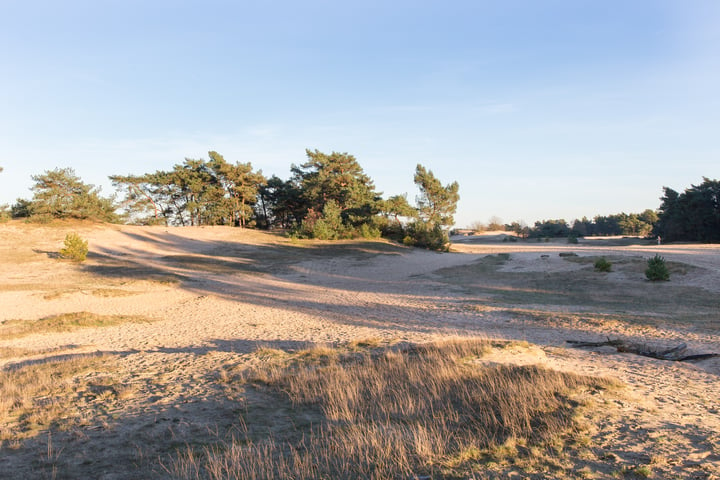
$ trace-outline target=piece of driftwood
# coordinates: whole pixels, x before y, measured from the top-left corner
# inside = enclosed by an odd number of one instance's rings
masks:
[[[566,342],[570,344],[575,348],[590,347],[613,346],[618,346],[624,343],[620,340],[610,340],[609,337],[607,341],[595,342],[591,342],[571,340],[566,340]]]
[[[571,340],[565,341],[575,348],[580,348],[610,346],[615,347],[618,352],[631,353],[639,355],[663,360],[674,361],[687,361],[702,360],[716,357],[720,357],[720,354],[716,353],[687,355],[683,355],[688,346],[684,343],[672,348],[661,350],[651,348],[647,345],[627,342],[618,339],[612,340],[608,337],[607,341],[591,342]]]

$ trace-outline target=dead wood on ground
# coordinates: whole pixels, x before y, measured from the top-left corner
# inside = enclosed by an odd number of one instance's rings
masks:
[[[692,361],[708,359],[709,358],[720,357],[720,354],[716,353],[685,355],[684,354],[687,349],[687,344],[683,343],[675,347],[660,350],[647,346],[649,345],[628,342],[618,339],[612,340],[608,337],[606,341],[592,342],[572,340],[565,340],[574,348],[581,348],[609,346],[615,347],[617,352],[630,353],[657,359],[672,361]]]

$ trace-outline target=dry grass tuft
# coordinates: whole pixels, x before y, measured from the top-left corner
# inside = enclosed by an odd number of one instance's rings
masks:
[[[38,352],[32,350],[23,348],[5,347],[0,347],[0,359],[14,358],[21,357],[33,354]]]
[[[64,430],[83,423],[81,410],[89,402],[103,400],[103,391],[110,390],[117,394],[110,384],[105,388],[99,389],[92,379],[92,373],[115,368],[113,357],[103,355],[99,356],[83,356],[35,364],[0,372],[0,445],[7,441],[11,442],[34,435],[43,430],[56,427]],[[119,395],[127,398],[123,388],[118,387]]]
[[[46,317],[38,320],[8,320],[0,324],[0,339],[7,339],[16,338],[38,333],[67,332],[82,328],[95,327],[105,327],[119,325],[125,323],[147,323],[152,321],[146,317],[126,315],[101,315],[88,312],[73,312]]]
[[[383,344],[383,340],[378,337],[368,337],[363,339],[353,340],[347,344],[348,349],[352,351],[359,351],[364,349],[373,348],[377,348]]]
[[[608,382],[534,367],[500,366],[480,366],[472,362],[490,349],[487,340],[451,340],[423,345],[407,344],[361,352],[335,350],[333,355],[326,346],[301,352],[283,367],[274,366],[259,379],[257,370],[237,380],[250,382],[263,401],[254,406],[250,401],[244,423],[246,438],[200,452],[189,451],[180,456],[170,469],[174,475],[183,478],[294,478],[363,478],[374,479],[428,477],[437,478],[466,474],[486,456],[518,455],[518,445],[541,444],[570,430],[577,405],[571,398],[577,390],[603,388]],[[285,415],[287,428],[257,429],[256,424],[271,424],[263,415],[270,415],[277,426]],[[268,409],[269,401],[280,406],[274,411]]]

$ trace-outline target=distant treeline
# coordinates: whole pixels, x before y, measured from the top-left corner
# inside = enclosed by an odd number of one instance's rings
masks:
[[[571,225],[563,219],[536,221],[533,227],[524,226],[516,222],[505,227],[524,238],[551,237],[563,237],[574,236],[578,237],[593,236],[613,236],[617,235],[646,237],[651,235],[658,220],[658,215],[654,210],[646,209],[643,213],[622,213],[605,216],[600,215],[596,216],[591,220],[586,217],[573,221]]]
[[[720,181],[714,180],[704,177],[701,185],[693,185],[681,194],[667,187],[663,187],[664,195],[660,199],[662,203],[657,211],[647,209],[641,213],[622,213],[605,216],[598,215],[591,220],[586,217],[569,223],[562,219],[537,221],[532,228],[519,222],[505,225],[505,229],[514,232],[521,238],[606,236],[615,235],[649,237],[661,237],[665,241],[696,241],[713,243],[720,242]]]
[[[665,187],[659,210],[659,219],[656,225],[655,231],[668,241],[683,241],[720,242],[720,181],[703,177],[704,182],[699,185],[693,185],[681,194],[669,188]]]

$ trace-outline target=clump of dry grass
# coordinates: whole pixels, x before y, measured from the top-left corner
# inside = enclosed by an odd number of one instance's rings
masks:
[[[184,478],[308,478],[356,478],[379,479],[429,476],[436,478],[467,473],[487,452],[513,446],[513,454],[517,454],[515,444],[541,443],[565,432],[571,427],[577,404],[571,399],[573,392],[583,388],[602,388],[608,382],[534,367],[483,366],[474,361],[489,349],[489,341],[455,339],[450,341],[421,345],[409,344],[357,352],[298,356],[284,368],[273,367],[262,375],[252,372],[243,378],[279,404],[291,403],[281,411],[290,416],[287,429],[253,437],[251,433],[228,445],[199,452],[189,451],[179,457],[171,469],[174,475]],[[254,410],[250,402],[245,420],[246,432],[253,432],[253,422],[264,422],[258,416],[268,409],[266,396],[262,409]]]
[[[36,353],[35,351],[29,349],[9,347],[0,347],[0,359],[20,357]]]
[[[83,355],[70,358],[29,365],[0,372],[0,444],[6,441],[16,441],[52,427],[70,428],[85,422],[81,412],[84,405],[96,399],[102,400],[90,373],[114,368],[113,357],[104,355],[98,356]],[[117,395],[127,398],[125,387],[118,386]],[[108,389],[115,388],[108,385]]]
[[[71,331],[82,328],[95,327],[105,327],[117,325],[125,323],[147,323],[151,321],[148,318],[140,316],[122,315],[103,315],[87,312],[74,312],[50,316],[37,320],[8,320],[0,324],[0,339],[16,338],[37,333],[64,332]]]

